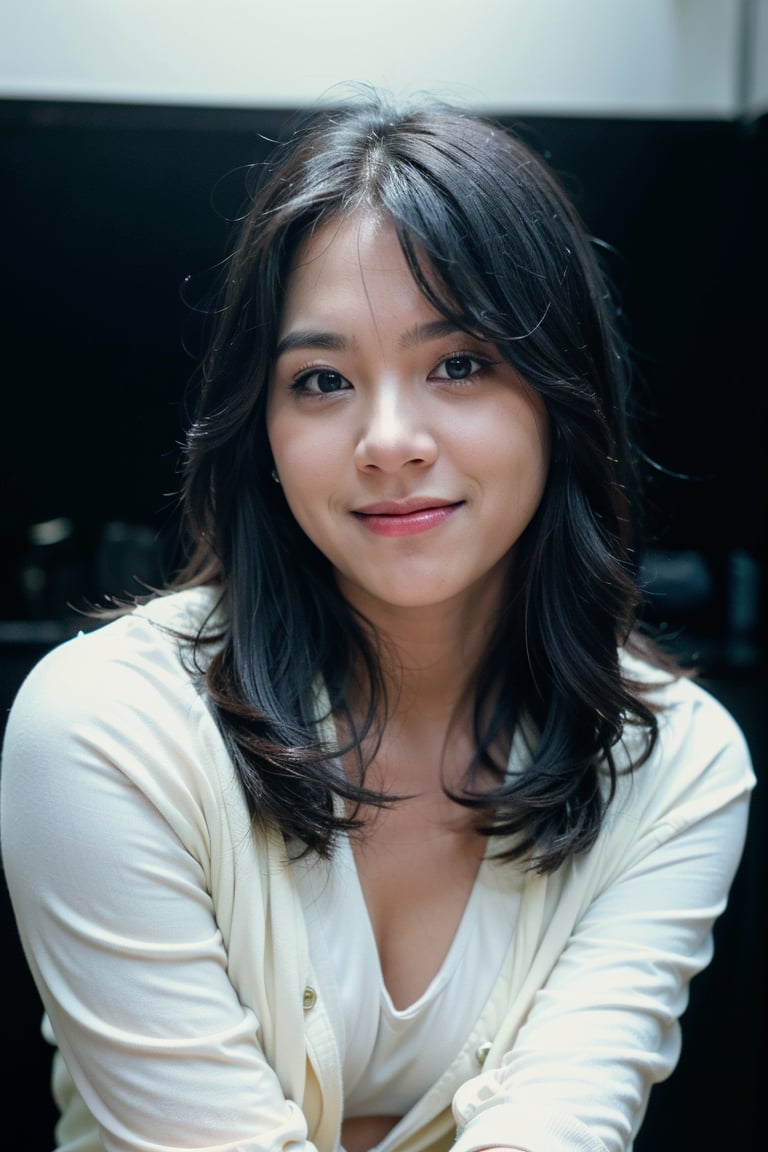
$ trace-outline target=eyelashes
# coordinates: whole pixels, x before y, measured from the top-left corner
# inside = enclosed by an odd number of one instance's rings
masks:
[[[351,388],[351,383],[340,373],[330,368],[314,368],[301,371],[291,382],[291,390],[299,393],[321,395],[329,395]]]
[[[427,379],[445,381],[459,386],[465,381],[474,381],[486,373],[496,362],[472,352],[456,351],[441,359],[428,374]],[[332,368],[323,366],[308,366],[297,373],[290,383],[291,392],[308,395],[327,396],[352,389],[353,385],[343,374]]]
[[[493,364],[490,360],[468,352],[456,352],[440,361],[436,368],[445,368],[447,375],[441,376],[435,369],[431,374],[431,378],[446,379],[457,381],[475,378],[487,370]],[[471,369],[473,364],[477,367]]]

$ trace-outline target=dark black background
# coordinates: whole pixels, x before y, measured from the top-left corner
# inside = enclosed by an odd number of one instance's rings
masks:
[[[184,300],[197,300],[212,284],[245,190],[244,168],[263,157],[293,111],[176,108],[0,100],[2,260],[0,456],[0,725],[21,674],[57,634],[73,624],[64,596],[122,593],[132,575],[105,560],[105,540],[114,539],[114,523],[149,535],[165,557],[173,534],[184,390],[194,370],[200,323]],[[766,122],[504,116],[542,152],[564,181],[592,233],[606,243],[605,263],[625,305],[644,413],[643,443],[660,466],[690,479],[674,479],[657,470],[648,495],[647,547],[696,554],[712,580],[708,596],[677,623],[702,657],[704,678],[744,725],[759,770],[766,751],[765,703],[766,387],[764,352],[766,237]],[[718,926],[716,960],[694,983],[680,1067],[670,1082],[656,1089],[636,1152],[678,1152],[682,1149],[755,1148],[758,1077],[765,1064],[763,803],[758,788],[748,848],[728,910]],[[48,1152],[52,1113],[46,1109],[47,1057],[36,1034],[39,1012],[4,896],[7,987],[15,1020],[11,1077],[41,1104],[31,1112],[23,1143],[27,1152]],[[22,575],[30,555],[30,526],[59,516],[71,523],[71,534],[53,560],[66,572],[45,601],[30,599]],[[745,655],[732,656],[729,562],[740,551],[753,559],[760,578],[760,617]]]

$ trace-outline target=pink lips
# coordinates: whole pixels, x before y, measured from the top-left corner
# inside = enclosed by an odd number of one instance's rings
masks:
[[[371,504],[354,510],[353,515],[370,531],[377,535],[390,537],[414,535],[426,531],[443,523],[461,506],[461,502],[450,502],[434,498],[410,498],[403,501],[387,501]]]

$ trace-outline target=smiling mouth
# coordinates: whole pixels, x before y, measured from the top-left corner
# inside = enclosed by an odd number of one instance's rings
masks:
[[[452,503],[441,501],[427,503],[423,501],[405,501],[400,503],[384,502],[355,510],[352,514],[364,527],[376,535],[393,537],[414,535],[427,531],[444,523],[453,516],[462,505],[462,501]]]

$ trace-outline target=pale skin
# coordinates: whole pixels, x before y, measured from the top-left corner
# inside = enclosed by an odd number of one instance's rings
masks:
[[[300,251],[287,286],[277,355],[270,383],[266,428],[283,491],[297,522],[332,563],[341,590],[386,639],[385,677],[391,689],[383,739],[369,774],[372,785],[413,798],[373,815],[364,835],[353,844],[357,867],[380,957],[385,984],[397,1009],[418,1000],[442,964],[459,923],[485,851],[485,841],[472,830],[468,813],[444,796],[442,781],[458,786],[472,753],[471,704],[475,671],[495,622],[514,545],[539,505],[549,463],[549,429],[544,404],[489,342],[450,327],[421,294],[408,269],[391,223],[373,214],[361,213],[320,227]],[[346,1152],[363,1152],[377,1144],[397,1122],[397,1116],[348,1117],[341,1136]]]

